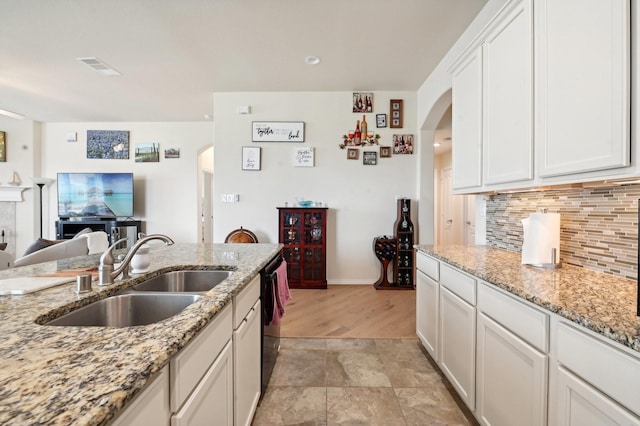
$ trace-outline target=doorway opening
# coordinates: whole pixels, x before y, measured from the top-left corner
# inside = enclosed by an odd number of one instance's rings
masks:
[[[213,156],[214,154],[213,145],[208,145],[199,150],[198,155],[198,204],[197,208],[199,224],[198,229],[199,236],[198,241],[201,243],[211,243],[214,241],[213,234],[213,222],[214,218],[213,201],[214,175],[213,164]]]
[[[475,245],[475,195],[452,195],[452,151],[453,147],[452,132],[452,105],[449,105],[435,129],[433,146],[434,156],[434,192],[435,244],[456,245]]]

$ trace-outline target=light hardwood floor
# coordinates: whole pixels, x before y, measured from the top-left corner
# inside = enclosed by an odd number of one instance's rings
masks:
[[[377,290],[371,285],[329,285],[327,290],[291,289],[292,299],[285,307],[286,312],[281,324],[281,337],[332,338],[415,338],[415,290]]]

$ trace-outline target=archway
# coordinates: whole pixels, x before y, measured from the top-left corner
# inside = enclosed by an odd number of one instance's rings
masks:
[[[418,191],[420,203],[418,211],[418,220],[420,232],[419,237],[419,244],[433,244],[435,239],[435,205],[434,182],[434,156],[433,145],[436,134],[436,130],[443,116],[452,103],[452,92],[450,87],[438,99],[432,106],[420,128],[420,151],[418,181]]]

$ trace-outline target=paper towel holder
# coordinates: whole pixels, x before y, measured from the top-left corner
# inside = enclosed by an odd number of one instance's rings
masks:
[[[532,266],[537,267],[549,269],[557,269],[562,268],[562,262],[558,260],[556,248],[551,248],[551,262],[549,263],[536,264],[532,264]]]

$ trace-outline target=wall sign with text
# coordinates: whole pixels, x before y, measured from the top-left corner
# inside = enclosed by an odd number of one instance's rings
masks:
[[[304,122],[252,122],[252,142],[304,142]]]

